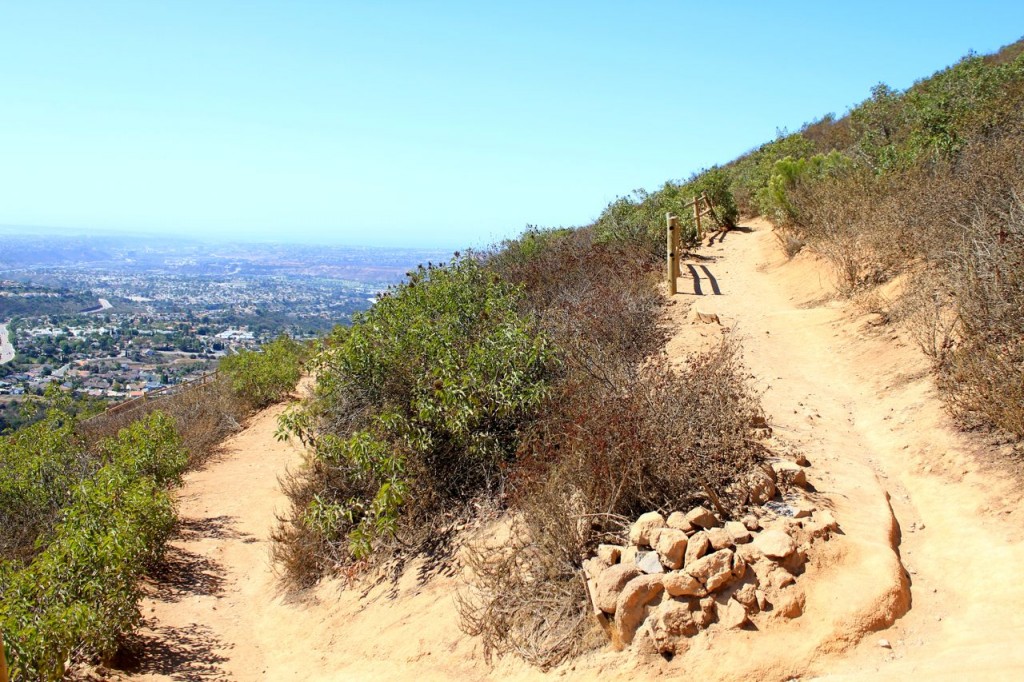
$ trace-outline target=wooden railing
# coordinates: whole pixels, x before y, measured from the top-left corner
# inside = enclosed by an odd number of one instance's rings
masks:
[[[666,277],[669,294],[673,295],[677,293],[677,279],[680,275],[680,264],[682,253],[682,244],[678,217],[666,212],[667,238],[667,262]],[[715,209],[713,202],[706,192],[701,193],[683,207],[692,208],[696,231],[696,239],[698,243],[703,239],[705,232],[702,222],[702,217],[709,216],[713,219],[719,230],[723,230],[724,226]]]
[[[201,386],[216,380],[219,370],[214,370],[199,377],[177,384],[163,387],[159,389],[145,393],[142,396],[119,403],[84,421],[86,423],[100,418],[107,417],[142,406],[148,401],[163,399],[179,392]]]

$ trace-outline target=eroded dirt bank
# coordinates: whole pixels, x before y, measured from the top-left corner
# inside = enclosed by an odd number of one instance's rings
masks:
[[[662,674],[699,674],[710,679],[974,679],[1024,678],[1024,586],[1015,577],[1024,560],[1019,489],[996,469],[979,466],[978,446],[952,429],[935,396],[925,365],[913,347],[887,326],[876,327],[854,305],[829,298],[828,269],[807,254],[787,263],[766,223],[756,221],[701,252],[704,258],[685,270],[669,319],[677,333],[667,349],[676,359],[724,334],[738,336],[776,432],[769,446],[802,451],[812,462],[808,474],[821,504],[833,509],[843,532],[815,556],[806,578],[807,608],[803,617],[763,632],[740,631],[700,637],[686,654],[666,662],[602,650],[548,675],[509,660],[488,669],[475,642],[459,632],[453,598],[458,576],[440,575],[420,585],[413,569],[397,586],[376,588],[364,599],[329,582],[293,601],[280,594],[269,556],[269,534],[285,502],[276,480],[285,468],[302,462],[299,450],[273,438],[279,406],[262,413],[226,444],[223,455],[203,470],[189,474],[179,499],[184,532],[173,544],[169,569],[143,607],[147,620],[131,671],[117,674],[128,679],[440,680],[447,679],[642,679]],[[718,316],[722,324],[696,322],[692,307]]]

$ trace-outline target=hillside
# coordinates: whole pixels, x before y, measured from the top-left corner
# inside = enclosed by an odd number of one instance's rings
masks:
[[[760,632],[742,631],[700,636],[687,653],[669,661],[602,649],[555,670],[551,675],[573,679],[631,679],[685,671],[716,679],[908,679],[1014,678],[1024,672],[1019,642],[1024,630],[1019,608],[1024,588],[1013,581],[995,582],[991,570],[1024,561],[1024,538],[1019,521],[1021,490],[993,461],[994,450],[981,439],[958,432],[943,411],[925,361],[908,338],[853,301],[837,298],[828,266],[807,253],[788,261],[768,224],[757,219],[700,254],[722,293],[695,297],[686,278],[670,308],[668,353],[674,361],[723,335],[743,338],[745,360],[755,376],[774,429],[770,447],[806,454],[816,502],[834,511],[842,532],[814,556],[807,572],[807,608],[801,617]],[[179,497],[182,527],[164,572],[151,583],[143,609],[147,624],[131,648],[137,654],[117,676],[124,679],[390,679],[412,675],[420,679],[543,679],[549,676],[509,657],[486,667],[476,640],[460,633],[453,595],[464,585],[459,568],[435,574],[420,560],[395,581],[348,591],[332,579],[295,598],[281,592],[267,549],[276,516],[285,506],[276,478],[302,461],[299,449],[273,439],[279,405],[259,414],[204,470],[189,474]],[[722,325],[700,323],[692,309],[717,316]]]
[[[989,56],[970,55],[902,92],[881,84],[842,117],[829,115],[721,165],[615,200],[591,226],[528,230],[491,248],[416,267],[350,321],[308,345],[286,338],[222,360],[217,380],[154,404],[80,423],[55,387],[43,422],[0,439],[0,483],[11,559],[0,558],[0,620],[16,679],[60,680],[69,661],[76,674],[141,679],[544,679],[631,679],[672,673],[725,680],[1021,677],[1024,586],[991,575],[1024,559],[1020,519],[1024,428],[1024,45],[1022,41]],[[701,205],[719,230],[708,238]],[[304,373],[301,398],[287,396]]]

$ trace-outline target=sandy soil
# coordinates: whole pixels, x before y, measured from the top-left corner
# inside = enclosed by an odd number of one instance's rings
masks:
[[[676,332],[667,350],[675,359],[728,335],[739,339],[775,430],[768,444],[779,451],[802,451],[812,462],[809,476],[820,504],[833,509],[843,532],[816,553],[802,581],[809,597],[803,617],[764,631],[698,635],[688,653],[672,660],[639,660],[627,653],[600,651],[546,675],[512,660],[484,665],[477,643],[459,631],[453,601],[459,577],[444,573],[422,581],[414,567],[395,585],[380,586],[364,596],[329,582],[297,598],[281,595],[269,558],[269,533],[285,502],[276,479],[287,468],[301,465],[301,452],[273,438],[279,406],[262,413],[226,445],[222,457],[188,476],[179,501],[184,530],[172,546],[170,571],[152,587],[142,610],[148,621],[125,679],[428,680],[638,679],[678,674],[716,679],[1024,679],[1024,584],[1016,578],[1024,557],[1020,488],[993,461],[992,449],[956,432],[941,409],[923,361],[909,341],[855,304],[832,298],[827,267],[806,253],[787,263],[766,223],[756,221],[702,251],[693,271],[686,267],[668,321]],[[693,309],[718,315],[721,325],[697,322]]]

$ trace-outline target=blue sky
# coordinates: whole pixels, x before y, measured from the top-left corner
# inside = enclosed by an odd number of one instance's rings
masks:
[[[258,2],[254,1],[0,2],[0,223],[283,241],[454,247],[484,244],[519,233],[526,224],[571,225],[590,222],[609,201],[636,188],[652,188],[738,154],[828,112],[843,113],[880,81],[902,89],[973,50],[987,53],[1024,35],[1024,2],[711,3],[681,2]]]

